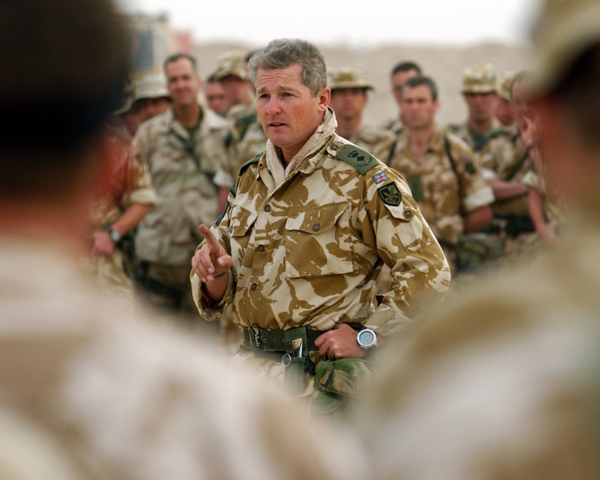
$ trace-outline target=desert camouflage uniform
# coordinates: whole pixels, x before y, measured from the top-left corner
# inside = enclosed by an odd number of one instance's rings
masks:
[[[457,134],[474,148],[475,155],[484,169],[484,179],[489,180],[496,179],[523,183],[523,179],[532,168],[526,147],[523,143],[519,134],[514,129],[502,127],[496,121],[493,128],[484,136],[479,139],[470,129],[467,122],[453,129]],[[494,203],[493,208],[494,218],[491,227],[502,241],[507,259],[509,263],[520,262],[524,257],[531,256],[539,249],[539,240],[529,219],[527,194],[504,201],[498,201]]]
[[[385,163],[389,160],[394,142],[394,136],[384,129],[377,128],[366,124],[361,124],[352,134],[347,140],[363,149],[371,154],[381,161]]]
[[[111,125],[107,127],[111,141],[115,147],[114,168],[114,182],[111,190],[103,195],[92,208],[90,220],[92,230],[100,230],[115,223],[131,204],[154,205],[156,201],[156,196],[152,188],[149,176],[143,165],[133,155],[131,138],[125,129]],[[124,269],[124,254],[119,248],[115,247],[110,255],[89,255],[84,262],[89,271],[102,287],[108,290],[117,297],[128,302],[133,301],[133,284]]]
[[[225,163],[230,152],[224,147],[224,138],[231,129],[226,121],[208,109],[204,109],[199,127],[190,139],[190,133],[175,117],[172,109],[144,123],[136,133],[135,144],[137,158],[148,168],[157,196],[157,205],[140,223],[136,237],[136,251],[138,258],[150,264],[150,277],[169,288],[188,294],[187,280],[191,257],[201,236],[198,229],[199,224],[213,224],[217,217],[217,186],[212,182],[220,164]],[[155,301],[162,303],[161,294]]]
[[[198,342],[151,317],[124,312],[83,275],[67,246],[2,236],[0,240],[0,403],[15,408],[22,414],[45,427],[57,437],[60,445],[79,460],[89,480],[148,480],[249,479],[366,478],[360,463],[361,453],[349,437],[339,439],[307,419],[304,411],[280,393],[228,370],[211,346]],[[68,475],[55,477],[27,476],[22,478],[71,480]],[[2,454],[12,452],[3,445]]]
[[[398,117],[394,117],[394,118],[390,120],[383,124],[383,129],[390,131],[391,133],[396,135],[402,132],[403,128],[403,124],[400,118]]]
[[[409,138],[406,131],[398,136],[396,151],[390,167],[400,172],[407,181],[412,191],[412,196],[417,202],[422,213],[442,247],[454,271],[456,266],[456,257],[455,246],[459,237],[464,231],[463,215],[483,206],[490,205],[494,200],[493,192],[483,179],[480,166],[474,158],[471,149],[459,138],[441,128],[437,128],[429,141],[426,151],[419,159],[415,159],[409,145]],[[447,139],[452,160],[448,159],[448,155],[445,144],[445,138]],[[454,163],[457,172],[455,172],[450,161]]]
[[[218,319],[227,305],[232,304],[234,320],[238,325],[287,330],[301,325],[319,331],[328,331],[339,323],[361,324],[384,336],[400,330],[422,313],[427,300],[439,299],[448,288],[450,277],[448,265],[441,249],[411,196],[407,185],[397,174],[335,134],[336,122],[332,111],[328,110],[323,123],[288,165],[285,178],[278,187],[271,169],[281,165],[272,143],[267,142],[267,151],[239,176],[226,213],[212,231],[234,259],[226,293],[219,303],[212,302],[202,291],[202,282],[192,273],[192,288],[201,316],[208,320]],[[392,268],[393,290],[386,295],[381,305],[373,312],[371,303],[375,281],[384,262]],[[257,369],[281,383],[283,368],[280,362],[256,358],[249,354],[237,354],[233,362],[240,363],[251,361]],[[357,167],[335,157],[344,153],[369,166]],[[305,375],[305,394],[310,393],[312,376]]]
[[[231,155],[226,157],[226,161],[221,164],[218,172],[215,178],[215,183],[220,186],[230,188],[234,185],[240,168],[245,163],[259,153],[265,151],[265,146],[267,138],[260,123],[256,110],[256,104],[252,103],[250,106],[242,107],[233,107],[228,114],[228,119],[233,123],[233,132],[225,139],[226,145],[233,144],[235,152]]]

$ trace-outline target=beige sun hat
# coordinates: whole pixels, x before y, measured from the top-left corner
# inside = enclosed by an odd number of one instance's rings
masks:
[[[134,85],[129,85],[125,87],[122,93],[121,101],[119,105],[116,110],[111,115],[123,115],[128,113],[131,109],[133,103],[133,99],[135,94],[135,89]]]
[[[246,81],[248,77],[245,59],[246,53],[241,50],[232,50],[224,53],[217,58],[217,68],[214,74],[214,76],[218,81],[229,75],[232,75]]]
[[[534,45],[534,65],[531,78],[530,92],[531,96],[538,96],[552,90],[560,81],[584,50],[600,40],[600,0],[545,0],[542,5],[541,13],[533,32],[532,38]]]
[[[487,93],[499,92],[500,86],[495,68],[491,63],[475,66],[466,69],[463,73],[463,83],[462,94]]]
[[[511,92],[511,88],[517,73],[509,72],[505,72],[501,78],[499,84],[500,82],[500,88],[499,93],[501,98],[508,101],[512,101]]]
[[[138,100],[149,98],[154,98],[169,97],[166,85],[166,80],[164,76],[156,74],[154,75],[148,75],[138,82],[133,100],[134,102]]]
[[[363,88],[369,90],[374,90],[373,85],[368,81],[366,76],[362,71],[351,68],[342,68],[335,70],[329,70],[328,75],[328,87],[332,90],[344,88]]]

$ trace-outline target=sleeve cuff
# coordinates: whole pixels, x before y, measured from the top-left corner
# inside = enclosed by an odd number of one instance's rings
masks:
[[[478,208],[494,203],[495,199],[492,188],[486,185],[486,186],[479,189],[474,192],[466,197],[463,201],[465,209],[468,213]]]
[[[223,297],[219,302],[215,302],[207,296],[203,288],[203,284],[193,270],[190,273],[191,286],[193,298],[201,317],[207,321],[212,321],[217,320],[222,317],[225,309],[228,305],[232,303],[234,287],[233,272],[230,271],[227,288]]]

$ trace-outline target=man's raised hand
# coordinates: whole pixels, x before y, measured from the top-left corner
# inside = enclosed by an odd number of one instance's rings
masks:
[[[233,263],[232,257],[228,254],[207,226],[201,224],[199,228],[206,241],[202,248],[196,252],[191,261],[193,270],[203,283],[213,282],[212,281],[229,271]]]

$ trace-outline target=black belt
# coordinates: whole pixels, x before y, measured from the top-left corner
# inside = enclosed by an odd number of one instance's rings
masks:
[[[317,338],[325,332],[303,327],[298,327],[286,330],[256,327],[243,327],[244,339],[243,346],[254,351],[258,350],[265,352],[288,353],[290,349],[290,342],[299,338],[306,339],[305,352],[318,350],[314,343]]]

